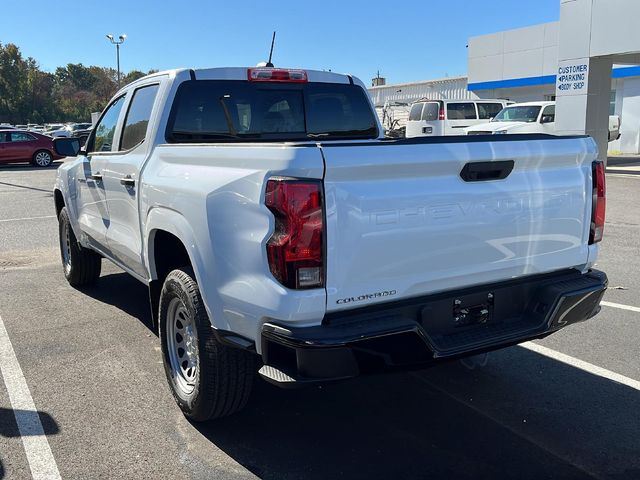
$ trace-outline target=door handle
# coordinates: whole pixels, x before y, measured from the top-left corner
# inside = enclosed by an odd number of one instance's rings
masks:
[[[103,177],[103,175],[99,172],[95,172],[97,173],[92,173],[90,176],[90,178],[96,181],[102,181]]]
[[[130,174],[120,179],[120,183],[125,186],[127,187],[131,187],[135,186],[135,179],[131,178]]]

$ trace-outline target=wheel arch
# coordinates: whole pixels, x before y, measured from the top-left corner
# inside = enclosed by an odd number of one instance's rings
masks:
[[[57,217],[59,216],[60,212],[65,205],[65,202],[64,197],[62,192],[59,188],[55,188],[54,191],[54,202],[56,214],[56,218]]]
[[[196,281],[200,283],[200,268],[202,261],[194,233],[187,221],[179,212],[161,207],[153,208],[147,217],[146,228],[146,236],[147,266],[150,277],[149,286],[149,293],[154,323],[157,327],[159,300],[163,282],[169,272],[179,267],[190,266],[193,270],[196,277]]]

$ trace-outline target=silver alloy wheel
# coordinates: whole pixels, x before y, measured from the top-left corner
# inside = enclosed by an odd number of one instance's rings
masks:
[[[61,254],[62,252],[63,267],[67,275],[71,272],[71,239],[70,226],[69,222],[64,222],[62,230],[60,234]]]
[[[174,297],[170,302],[167,309],[167,330],[166,335],[169,360],[171,371],[177,387],[184,395],[189,395],[193,392],[199,366],[197,336],[195,330],[196,326],[182,300]]]
[[[35,157],[35,161],[39,166],[44,167],[48,166],[51,164],[52,160],[51,156],[48,152],[44,151],[41,151],[37,153]]]

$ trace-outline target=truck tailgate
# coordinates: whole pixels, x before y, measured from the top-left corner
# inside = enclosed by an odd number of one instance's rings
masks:
[[[323,144],[327,231],[327,311],[350,308],[491,282],[585,265],[588,261],[588,244],[591,201],[591,164],[596,158],[596,144],[588,137],[538,137],[515,136],[511,139],[462,141],[449,139],[384,141]],[[463,179],[461,173],[469,162],[472,173]]]

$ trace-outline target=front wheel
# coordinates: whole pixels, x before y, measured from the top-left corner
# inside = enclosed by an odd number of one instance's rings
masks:
[[[78,287],[88,285],[95,283],[100,275],[102,257],[94,251],[81,247],[77,240],[71,227],[67,208],[63,207],[60,212],[58,217],[59,223],[59,238],[61,257],[64,275],[71,286]]]
[[[256,370],[256,364],[253,354],[221,343],[215,337],[192,270],[188,267],[171,271],[164,282],[160,298],[159,313],[160,336],[166,376],[175,400],[185,415],[195,421],[205,421],[229,415],[242,409],[248,400]]]
[[[49,151],[45,150],[42,150],[35,152],[32,158],[32,162],[34,166],[41,167],[47,167],[51,165],[53,161],[52,155]]]

